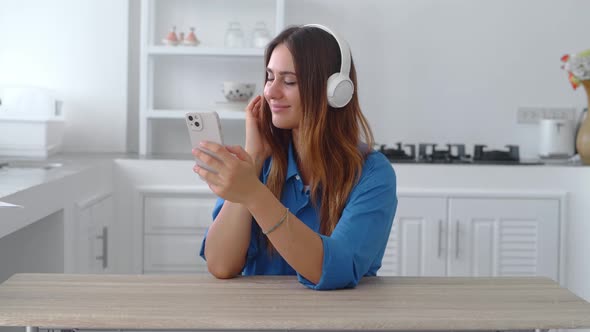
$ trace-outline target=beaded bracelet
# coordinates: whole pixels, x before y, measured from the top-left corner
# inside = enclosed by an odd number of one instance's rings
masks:
[[[275,230],[280,226],[288,219],[289,209],[287,208],[285,213],[282,217],[275,225],[265,232],[264,230],[263,233],[264,235],[268,235],[269,234]]]

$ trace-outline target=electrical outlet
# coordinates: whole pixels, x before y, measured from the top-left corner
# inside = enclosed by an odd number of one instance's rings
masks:
[[[517,111],[517,124],[536,124],[542,119],[559,119],[575,121],[576,119],[576,109],[572,107],[519,107]]]
[[[544,117],[542,118],[549,119],[555,119],[568,120],[575,121],[576,119],[576,109],[572,107],[566,108],[568,107],[555,107],[551,108],[546,108],[544,112]]]
[[[540,119],[544,118],[544,108],[540,107],[519,107],[517,111],[517,124],[534,124],[538,123]]]

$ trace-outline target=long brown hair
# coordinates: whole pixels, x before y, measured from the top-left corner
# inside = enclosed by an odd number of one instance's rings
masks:
[[[268,44],[265,54],[265,66],[269,63],[273,50],[279,45],[284,44],[292,54],[300,95],[303,114],[299,127],[300,132],[298,146],[297,157],[305,162],[310,171],[310,192],[312,203],[320,202],[319,217],[321,234],[330,235],[336,226],[352,189],[359,179],[364,162],[374,143],[373,135],[366,119],[361,111],[356,91],[358,87],[354,64],[351,59],[350,77],[356,89],[352,99],[343,109],[333,109],[327,102],[327,81],[330,75],[340,70],[340,50],[335,38],[330,34],[322,29],[310,27],[290,27],[283,31]],[[272,123],[272,117],[269,105],[263,98],[263,107],[261,132],[271,148],[272,161],[266,185],[280,200],[286,176],[288,159],[288,148],[291,137],[291,130],[277,128]],[[366,143],[367,149],[361,149],[360,143]]]

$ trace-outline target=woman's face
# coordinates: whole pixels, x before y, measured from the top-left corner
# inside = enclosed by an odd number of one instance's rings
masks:
[[[284,44],[280,44],[272,52],[267,68],[267,80],[264,90],[264,96],[271,109],[273,126],[283,129],[294,129],[298,128],[302,115],[301,101],[293,59],[290,51]]]

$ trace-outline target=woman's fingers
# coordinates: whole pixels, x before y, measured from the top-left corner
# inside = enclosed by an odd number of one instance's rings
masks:
[[[222,165],[222,163],[219,159],[204,151],[198,148],[196,148],[192,150],[192,152],[193,156],[197,158],[205,164],[210,168],[214,170],[218,170]]]
[[[251,105],[250,103],[248,113],[249,113],[254,117],[252,118],[258,119],[260,118],[262,103],[262,96],[259,95],[253,99]]]
[[[250,156],[242,147],[238,145],[233,145],[235,146],[226,146],[226,148],[229,152],[233,154],[239,159],[243,161],[249,161],[251,157]]]
[[[256,97],[251,100],[247,106],[247,110],[251,112],[256,110],[257,109],[257,105],[259,105],[261,98],[260,94],[259,96],[258,94]]]
[[[201,141],[199,148],[194,150],[202,150],[201,152],[206,154],[222,163],[227,161],[232,155],[226,150],[225,146],[214,142],[205,141]]]
[[[209,186],[214,185],[219,185],[219,181],[216,173],[214,173],[210,171],[205,168],[201,167],[197,164],[196,163],[193,167],[193,172],[197,173],[202,180],[208,183]]]
[[[212,158],[217,159],[217,161],[210,161],[215,164],[214,170],[220,174],[217,174],[221,177],[228,174],[228,169],[231,174],[231,169],[233,169],[237,166],[236,162],[240,159],[234,155],[233,151],[228,150],[226,146],[222,145],[212,142],[200,142],[200,148],[205,150],[208,152],[201,152],[208,155]]]

